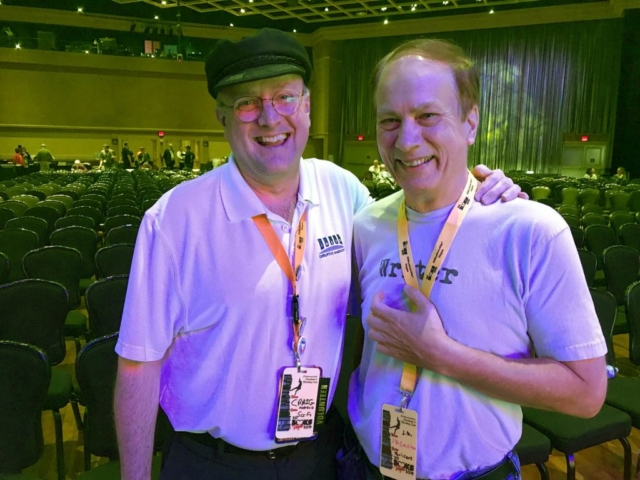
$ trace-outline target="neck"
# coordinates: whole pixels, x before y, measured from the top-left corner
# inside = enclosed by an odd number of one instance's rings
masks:
[[[265,180],[258,180],[247,175],[241,171],[242,176],[268,210],[280,216],[289,223],[292,223],[299,188],[300,176],[299,169],[295,174],[281,178]]]
[[[419,213],[426,213],[443,208],[456,202],[466,187],[468,176],[467,169],[464,172],[457,176],[453,182],[447,185],[432,189],[428,189],[415,193],[405,191],[406,206]]]

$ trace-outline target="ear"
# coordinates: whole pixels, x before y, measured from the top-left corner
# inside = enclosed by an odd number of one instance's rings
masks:
[[[219,122],[223,127],[226,127],[226,117],[223,113],[219,108],[216,108],[216,115]]]
[[[468,145],[473,145],[476,137],[479,120],[479,114],[477,105],[475,105],[469,113],[465,122],[467,126],[467,141]]]

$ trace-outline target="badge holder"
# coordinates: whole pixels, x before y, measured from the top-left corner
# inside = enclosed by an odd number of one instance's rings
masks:
[[[329,387],[329,378],[322,378],[322,370],[318,367],[286,367],[283,372],[281,377],[275,438],[276,443],[287,443],[313,439],[317,436],[319,429],[324,423]]]
[[[380,461],[379,469],[382,475],[398,480],[416,480],[418,420],[417,412],[406,408],[410,399],[410,394],[403,392],[403,399],[400,407],[388,404],[382,405],[382,423]]]

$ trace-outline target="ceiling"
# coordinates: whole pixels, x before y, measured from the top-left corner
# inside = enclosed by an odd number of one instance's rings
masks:
[[[429,18],[472,13],[487,13],[526,8],[571,5],[578,9],[586,3],[609,3],[609,0],[1,0],[3,5],[11,5],[75,11],[81,6],[86,14],[105,14],[146,20],[156,19],[164,22],[185,23],[252,28],[271,27],[290,31],[295,30],[302,33],[311,33],[321,27],[326,26],[372,23],[403,19]]]

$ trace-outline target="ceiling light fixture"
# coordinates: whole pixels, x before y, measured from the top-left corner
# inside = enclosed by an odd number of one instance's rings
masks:
[[[245,13],[245,9],[243,8],[241,8],[240,11],[240,13]]]
[[[157,20],[159,19],[159,16],[156,15],[155,17],[154,15],[154,19]]]
[[[489,14],[493,14],[494,12],[493,8],[492,10],[490,10]]]
[[[295,29],[293,29],[293,33],[297,33],[297,30]]]
[[[21,45],[19,43],[15,45],[16,50],[17,49],[21,49]]]
[[[230,23],[230,27],[234,27],[234,24],[232,23]]]
[[[78,13],[83,13],[83,7],[78,7],[77,10]]]
[[[329,8],[327,7],[325,7],[324,11],[327,12],[329,11]]]
[[[444,0],[443,3],[443,5],[447,5],[449,4],[449,0]]]
[[[381,11],[383,11],[383,12],[387,10],[387,7],[383,7],[382,6]]]
[[[383,23],[385,25],[389,24],[388,23],[388,19],[385,19]]]
[[[411,11],[415,11],[416,10],[416,6],[415,5],[411,7]]]

